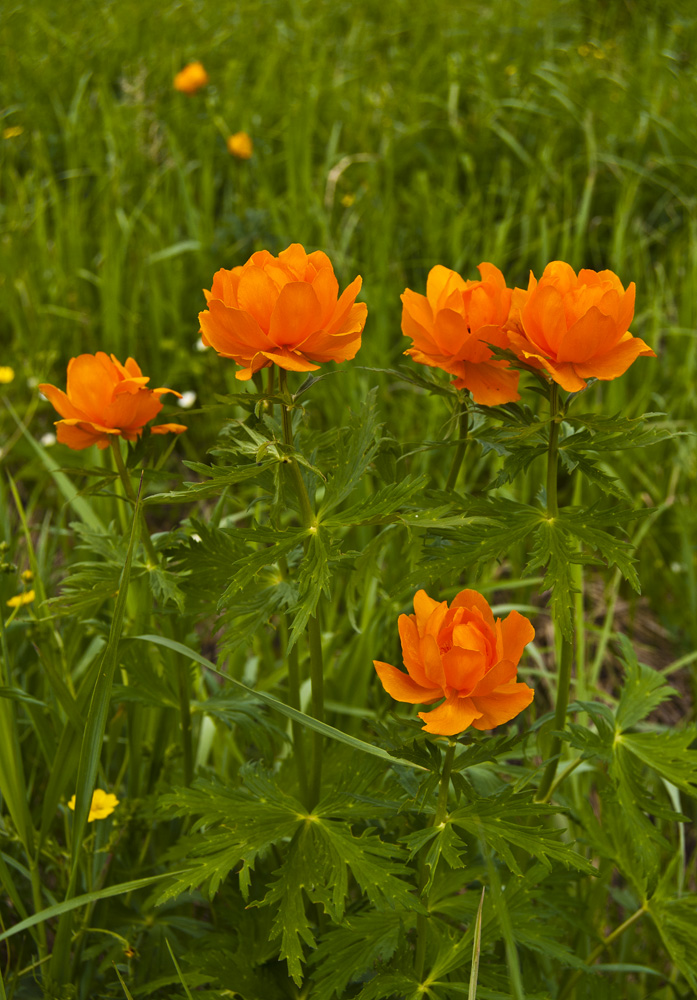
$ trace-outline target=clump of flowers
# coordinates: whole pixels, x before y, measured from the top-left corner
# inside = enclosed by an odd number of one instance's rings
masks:
[[[367,305],[354,302],[362,284],[361,276],[356,277],[341,295],[331,262],[325,253],[318,251],[308,254],[300,244],[293,244],[276,257],[264,250],[255,253],[244,265],[216,272],[210,292],[204,291],[208,308],[199,314],[203,344],[213,347],[220,356],[231,358],[243,369],[235,373],[237,379],[248,380],[256,372],[274,364],[289,371],[312,371],[326,361],[343,361],[353,358],[358,351],[367,314]]]
[[[407,288],[402,295],[402,332],[415,342],[405,353],[421,364],[440,368],[455,376],[454,384],[457,388],[470,390],[475,403],[491,406],[520,399],[517,389],[520,372],[511,368],[507,360],[496,358],[489,345],[505,349],[510,348],[506,331],[511,303],[512,290],[507,287],[501,271],[492,264],[484,262],[478,266],[481,277],[480,281],[465,280],[458,273],[438,264],[428,274],[426,296]]]
[[[580,270],[578,274],[565,262],[555,260],[545,268],[539,282],[531,271],[527,290],[515,290],[509,335],[511,346],[520,359],[534,367],[541,368],[564,389],[571,392],[583,389],[588,378],[611,380],[623,374],[639,356],[657,356],[644,341],[628,332],[634,314],[635,286],[632,282],[626,290],[613,271]]]
[[[50,384],[40,384],[39,388],[63,419],[55,422],[58,441],[78,451],[95,444],[101,449],[107,448],[111,438],[120,436],[132,442],[141,435],[144,427],[158,415],[163,405],[160,398],[164,393],[180,394],[168,388],[147,389],[150,378],[144,375],[134,359],[129,357],[124,365],[113,355],[98,352],[94,355],[83,354],[70,360],[67,371],[67,393]],[[187,429],[183,424],[166,423],[149,428],[153,434],[181,433]]]
[[[419,589],[414,598],[414,614],[399,616],[398,625],[406,674],[386,662],[374,661],[374,666],[385,689],[395,700],[415,704],[428,704],[444,699],[440,705],[430,711],[418,713],[425,723],[423,730],[438,735],[456,735],[471,726],[480,730],[488,730],[507,722],[524,710],[533,701],[534,691],[527,684],[517,681],[517,667],[525,646],[534,638],[535,632],[529,620],[514,610],[503,620],[494,618],[488,601],[476,591],[467,589],[456,595],[449,608],[446,601],[438,602]]]

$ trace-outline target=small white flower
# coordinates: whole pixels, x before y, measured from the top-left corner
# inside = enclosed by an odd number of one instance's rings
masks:
[[[55,445],[57,439],[55,434],[51,432],[46,432],[40,439],[40,443],[45,447],[50,447]]]
[[[39,384],[39,378],[36,376],[29,376],[26,381],[28,388],[33,389]]]
[[[180,408],[187,409],[191,408],[194,404],[196,402],[197,396],[196,392],[192,390],[187,390],[182,394],[181,398],[177,400],[177,404]]]
[[[200,352],[208,350],[209,346],[205,344],[200,337],[195,344],[195,349]]]
[[[196,533],[195,533],[190,536],[192,540],[198,543],[202,542],[202,539],[200,535]]]

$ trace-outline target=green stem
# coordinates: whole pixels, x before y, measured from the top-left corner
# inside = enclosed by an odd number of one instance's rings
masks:
[[[306,758],[303,726],[294,719],[291,724],[293,739],[294,752],[300,796],[303,801],[307,801],[308,791]],[[298,647],[295,643],[287,655],[288,667],[288,701],[290,706],[298,711],[301,711],[300,690],[300,676],[298,656]],[[285,631],[289,632],[288,622]]]
[[[110,443],[117,470],[127,496],[132,503],[136,504],[136,494],[121,453],[120,442],[118,436],[111,436]],[[141,520],[141,539],[148,555],[148,568],[152,569],[159,564],[159,559],[153,545],[144,515],[141,508],[140,514]]]
[[[563,636],[560,654],[556,705],[555,710],[554,726],[557,731],[564,731],[568,702],[573,654],[572,642]],[[548,800],[554,780],[562,747],[562,738],[556,735],[552,741],[550,752],[551,759],[546,768],[536,796],[536,801],[543,802]]]
[[[646,904],[644,904],[604,939],[601,942],[591,953],[585,962],[587,966],[592,965],[602,952],[607,948],[644,914],[647,910]],[[571,977],[565,987],[560,993],[559,1000],[564,1000],[570,994],[579,978],[583,974],[583,970],[576,970]]]
[[[557,517],[558,512],[557,489],[558,440],[560,423],[559,408],[559,391],[557,383],[552,383],[550,390],[550,425],[546,487],[547,499],[547,514],[549,518]]]
[[[548,451],[547,480],[547,516],[550,520],[558,516],[557,482],[558,476],[558,440],[560,423],[562,418],[559,407],[559,389],[557,384],[553,383],[550,388],[550,429]],[[562,635],[558,664],[558,679],[554,722],[556,730],[562,731],[565,726],[569,694],[573,656],[573,646],[571,641]],[[550,760],[546,768],[536,796],[536,801],[546,801],[553,783],[562,746],[562,739],[556,735],[552,740]],[[554,632],[556,638],[558,633],[557,623],[554,621]]]
[[[272,363],[268,369],[266,391],[269,396],[273,395],[275,384],[275,365]],[[267,400],[267,412],[273,417],[274,407],[272,400]]]
[[[444,756],[436,809],[431,827],[439,827],[443,825],[446,818],[451,773],[457,742],[449,741]],[[428,920],[429,914],[417,914],[417,937],[414,969],[418,982],[422,983],[424,972],[426,951]],[[428,843],[422,848],[419,866],[419,895],[423,903],[424,892],[428,879],[426,859],[428,852]],[[428,910],[428,898],[424,902]]]
[[[192,783],[194,770],[193,763],[192,730],[190,702],[190,683],[188,665],[181,659],[178,666],[178,680],[180,715],[182,739],[184,779],[186,787]]]
[[[469,423],[469,409],[467,397],[463,396],[460,403],[459,424],[459,439],[452,465],[445,488],[447,492],[454,488],[466,451],[467,446]]]
[[[319,614],[310,616],[308,623],[308,640],[309,650],[313,716],[319,721],[324,721],[324,672]],[[284,442],[289,451],[287,462],[300,508],[302,521],[305,527],[312,531],[316,531],[316,519],[299,466],[295,457],[290,408],[283,402],[282,407],[282,418]],[[307,795],[308,809],[312,810],[320,798],[323,749],[323,737],[318,733],[313,731],[311,775]],[[281,395],[287,394],[287,376],[284,369],[279,369],[279,387]],[[308,543],[304,545],[306,552]]]

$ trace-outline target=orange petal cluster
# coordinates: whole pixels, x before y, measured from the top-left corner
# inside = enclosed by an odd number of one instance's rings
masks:
[[[566,262],[556,261],[548,264],[538,282],[531,272],[527,291],[515,289],[512,311],[512,328],[509,333],[511,347],[522,361],[543,369],[564,389],[571,392],[585,388],[587,378],[611,380],[623,374],[639,356],[656,356],[649,346],[628,331],[634,312],[635,286],[632,282],[626,291],[617,276],[611,271],[580,270],[578,276]]]
[[[176,74],[173,81],[173,85],[176,90],[188,94],[193,94],[206,85],[209,81],[209,77],[204,67],[200,61],[195,61],[188,64]]]
[[[416,704],[429,704],[443,698],[443,702],[431,711],[417,713],[425,722],[424,731],[448,736],[461,733],[471,725],[480,730],[488,730],[511,720],[531,703],[535,692],[527,685],[516,681],[518,663],[525,646],[534,638],[535,632],[529,620],[514,610],[503,620],[494,618],[488,601],[476,591],[465,589],[456,596],[449,608],[447,602],[437,602],[420,589],[414,597],[414,615],[400,615],[398,625],[406,674],[385,662],[374,661],[375,668],[386,691],[396,700]]]
[[[477,267],[482,279],[478,281],[464,280],[459,274],[440,265],[435,266],[428,275],[426,297],[407,288],[402,295],[402,332],[413,340],[414,346],[405,352],[419,363],[440,368],[455,376],[454,386],[470,390],[475,403],[491,406],[520,399],[517,388],[520,373],[510,368],[506,360],[496,359],[488,344],[507,349],[509,344],[506,328],[509,319],[512,291],[508,289],[501,271],[492,264],[484,262]]]
[[[252,140],[246,132],[242,131],[233,134],[228,137],[226,141],[228,152],[233,156],[239,159],[250,159],[253,154],[253,145]]]
[[[122,365],[114,355],[98,352],[94,355],[83,354],[70,360],[67,371],[67,393],[49,384],[39,384],[39,389],[48,399],[63,419],[56,421],[58,441],[76,450],[80,450],[96,443],[100,449],[106,448],[111,437],[121,436],[130,441],[136,440],[148,422],[155,418],[162,408],[161,395],[168,393],[179,394],[168,388],[146,389],[149,377],[143,376],[140,367],[131,357]],[[150,428],[153,434],[180,433],[187,429],[184,425],[169,423]]]
[[[358,351],[367,314],[366,304],[354,302],[362,283],[361,277],[356,277],[341,295],[331,262],[325,253],[318,251],[308,254],[300,244],[293,244],[276,257],[264,250],[257,252],[243,265],[230,270],[222,269],[215,274],[211,290],[205,292],[208,308],[199,315],[203,343],[213,347],[220,356],[231,358],[243,368],[235,374],[239,380],[248,380],[257,371],[275,364],[284,369],[303,372],[317,369],[319,362],[351,360]]]

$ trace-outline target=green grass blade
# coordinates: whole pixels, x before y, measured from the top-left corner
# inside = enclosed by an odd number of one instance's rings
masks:
[[[472,963],[468,993],[468,1000],[476,1000],[479,962],[481,947],[482,917],[484,900],[486,888],[483,886],[475,922],[473,948]]]
[[[299,723],[329,738],[393,764],[397,763],[419,770],[425,770],[419,765],[409,761],[394,757],[384,750],[349,735],[290,707],[274,696],[260,690],[251,688],[218,670],[211,661],[182,644],[161,636],[149,635],[134,636],[133,639],[150,642],[166,647],[191,659],[210,670],[223,680],[265,703],[274,710]]]
[[[168,950],[174,964],[177,974],[182,985],[189,1000],[193,1000],[192,995],[186,983],[176,958],[171,947],[169,940],[165,938]]]
[[[155,884],[178,873],[169,872],[134,880],[76,896],[40,911],[17,923],[0,933],[0,942],[42,923],[57,917],[62,917],[75,910],[101,900],[130,893]]]
[[[104,650],[88,713],[78,766],[75,810],[73,823],[71,876],[66,895],[67,902],[74,894],[78,876],[82,845],[85,835],[92,796],[95,785],[106,727],[112,687],[127,600],[132,558],[138,539],[140,523],[140,491],[134,510],[129,545],[120,583],[108,640]],[[52,975],[60,984],[66,980],[69,956],[71,917],[67,910],[59,925],[52,963]]]
[[[124,991],[127,1000],[133,1000],[133,996],[128,989],[117,967],[114,963],[114,969],[121,985]]]
[[[80,496],[66,475],[60,471],[59,465],[33,437],[28,431],[9,401],[5,398],[5,404],[20,430],[52,477],[57,487],[67,502],[84,523],[94,530],[103,532],[105,529],[103,523],[86,500]]]

